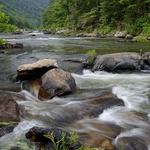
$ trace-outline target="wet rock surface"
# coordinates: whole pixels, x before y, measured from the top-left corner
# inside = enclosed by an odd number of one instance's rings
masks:
[[[40,150],[41,147],[45,147],[43,148],[51,150],[55,149],[56,143],[58,143],[57,145],[59,150],[63,149],[62,148],[62,145],[64,146],[63,148],[66,148],[66,150],[76,150],[82,145],[77,141],[71,143],[69,137],[70,139],[70,134],[67,132],[61,129],[57,128],[44,128],[34,127],[32,128],[27,132],[25,136],[27,136],[25,137],[31,141],[31,142],[35,143],[35,142],[39,144],[37,145],[39,150]]]
[[[39,91],[39,96],[42,97],[45,95],[49,96],[47,97],[50,98],[51,98],[55,96],[60,96],[71,93],[76,90],[76,84],[74,79],[70,73],[69,72],[65,72],[64,70],[56,68],[57,69],[53,69],[49,71],[41,77],[41,87]]]
[[[41,100],[48,100],[56,96],[61,96],[66,95],[72,93],[76,90],[76,84],[74,79],[70,73],[58,68],[56,69],[52,69],[44,74],[41,78],[34,80],[24,81],[22,84],[23,89],[27,90],[28,91]]]
[[[0,120],[3,121],[19,121],[20,119],[20,108],[11,94],[8,93],[3,91],[0,91],[0,96],[1,94],[0,99]]]
[[[117,144],[117,149],[120,150],[148,150],[148,148],[146,144],[142,138],[138,137],[130,136],[132,137],[123,137],[118,139]]]
[[[66,71],[79,74],[82,74],[83,68],[82,60],[70,59],[65,59],[67,60],[58,61],[58,63],[59,67]]]
[[[6,124],[3,123],[5,122],[1,123],[0,121],[0,137],[1,137],[13,131],[13,130],[18,124],[19,123],[11,122],[13,123],[6,122]]]
[[[112,54],[109,54],[97,56],[94,66],[92,69],[94,71],[102,70],[110,72],[125,71],[133,71],[140,70],[141,68],[141,64],[140,59],[141,61],[141,56],[139,54],[135,53],[116,53]]]

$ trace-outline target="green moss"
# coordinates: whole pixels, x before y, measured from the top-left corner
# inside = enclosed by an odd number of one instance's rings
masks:
[[[147,37],[140,35],[135,37],[134,36],[134,41],[139,42],[148,42]]]

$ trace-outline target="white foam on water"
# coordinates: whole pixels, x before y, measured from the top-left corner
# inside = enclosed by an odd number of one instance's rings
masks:
[[[145,130],[140,128],[134,128],[136,129],[132,129],[128,131],[123,132],[119,135],[118,135],[114,141],[114,144],[117,144],[118,139],[124,137],[138,137],[144,140],[147,145],[148,145],[150,137],[150,134],[147,134]]]
[[[112,92],[119,98],[123,100],[127,108],[135,110],[146,111],[145,108],[143,110],[143,105],[145,105],[150,106],[148,94],[150,93],[150,76],[149,74],[137,73],[124,74],[110,73],[104,72],[102,71],[92,72],[89,70],[84,70],[82,75],[73,74],[74,78],[75,77],[77,84],[81,89],[88,88],[90,89],[95,88],[106,88],[110,87],[112,88]]]
[[[30,129],[35,126],[41,127],[45,127],[45,126],[42,122],[35,120],[24,120],[18,124],[11,133],[7,134],[4,136],[0,138],[0,148],[4,148],[7,147],[8,144],[15,143],[16,140],[19,139],[24,139],[25,137],[25,133]]]
[[[132,127],[145,128],[150,128],[149,122],[146,117],[145,120],[142,115],[140,117],[140,114],[135,114],[137,113],[133,111],[128,109],[129,108],[123,107],[114,107],[109,109],[104,110],[104,112],[103,113],[99,115],[98,119],[101,121],[105,121],[114,123],[122,127],[127,129],[127,128],[131,127],[134,128]]]

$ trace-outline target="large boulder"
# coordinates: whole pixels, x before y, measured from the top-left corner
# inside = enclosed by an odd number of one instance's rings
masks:
[[[71,93],[76,89],[76,84],[74,79],[71,74],[71,73],[65,71],[61,69],[56,68],[54,69],[53,69],[44,74],[41,78],[41,87],[39,91],[39,97],[50,98],[54,97],[55,96],[61,96],[66,94]]]
[[[20,111],[21,113],[20,109],[21,110],[20,108],[14,99],[14,96],[9,93],[2,91],[0,91],[0,96],[1,94],[0,99],[0,120],[1,122],[14,121],[16,122],[20,120]]]
[[[49,70],[57,67],[58,65],[57,66],[57,61],[54,59],[42,59],[44,60],[40,60],[34,63],[28,64],[24,64],[20,66],[17,68],[17,72],[18,74],[17,79],[22,80],[27,80],[36,78],[40,77]]]
[[[47,128],[33,127],[27,132],[25,136],[26,136],[27,140],[28,139],[32,142],[37,144],[39,150],[43,147],[45,149],[53,150],[57,146],[59,150],[63,149],[70,150],[75,150],[81,147],[81,144],[77,141],[72,141],[70,137],[71,135],[67,132],[61,129],[57,128]]]
[[[102,71],[102,70],[110,72],[117,72],[122,71],[120,72],[127,71],[137,71],[141,69],[142,59],[141,61],[141,56],[137,53],[113,53],[115,54],[111,54],[101,55],[97,56],[94,66],[93,65],[92,71]]]
[[[34,80],[23,81],[22,83],[22,87],[23,89],[28,91],[33,95],[37,97],[41,100],[47,100],[53,98],[55,96],[60,96],[68,94],[74,92],[76,88],[76,84],[74,79],[70,73],[63,70],[62,69],[54,68],[45,73],[42,77]]]

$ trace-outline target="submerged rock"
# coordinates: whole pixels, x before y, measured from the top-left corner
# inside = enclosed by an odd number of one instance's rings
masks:
[[[111,108],[111,107],[120,106],[124,106],[124,102],[113,94],[112,92],[107,91],[105,92],[101,95],[101,96],[93,98],[90,98],[92,99],[88,102],[91,102],[92,105],[96,105],[95,106],[92,111],[91,110],[90,116],[97,117],[105,110]]]
[[[71,59],[68,59],[59,61],[58,62],[59,67],[66,71],[74,73],[82,74],[83,68],[82,60]]]
[[[4,136],[4,135],[9,133],[13,131],[13,130],[18,124],[19,123],[11,122],[13,123],[9,122],[5,122],[7,123],[2,122],[2,124],[0,121],[0,137]]]
[[[76,131],[77,131],[80,136],[81,143],[86,147],[100,147],[105,150],[115,150],[115,147],[112,142],[121,132],[121,127],[117,125],[110,123],[106,122],[102,122],[97,118],[93,118],[95,119],[83,119],[74,123],[73,124],[71,127],[72,128]]]
[[[118,139],[117,142],[117,149],[120,150],[148,150],[148,148],[146,144],[142,138],[138,137],[122,137]]]
[[[34,127],[32,128],[27,132],[25,136],[27,136],[25,137],[31,141],[31,142],[36,143],[38,147],[38,148],[36,149],[41,150],[41,148],[44,148],[46,150],[51,150],[55,149],[56,143],[57,145],[59,150],[61,150],[63,145],[63,149],[74,150],[75,150],[82,146],[81,145],[78,141],[70,141],[70,136],[71,136],[68,132],[61,130],[63,129],[55,128],[48,128],[48,129],[46,128]]]
[[[28,80],[40,77],[49,70],[57,67],[58,65],[57,66],[57,61],[53,59],[42,59],[44,60],[40,60],[34,63],[28,64],[24,64],[18,67],[17,70],[18,76],[16,77],[20,80]]]
[[[141,66],[142,62],[141,57],[139,54],[135,53],[113,53],[115,54],[111,54],[101,55],[97,56],[95,63],[92,69],[94,71],[102,71],[102,70],[110,72],[116,72],[121,71],[119,72],[126,71],[137,71],[141,70]]]
[[[72,73],[66,72],[65,71],[61,69],[56,68],[54,69],[53,69],[44,74],[41,78],[41,87],[39,93],[39,97],[50,98],[54,97],[55,96],[61,96],[66,94],[71,93],[76,90],[76,84],[74,79],[71,74]]]
[[[1,45],[0,44],[0,49],[8,49],[19,48],[23,48],[23,44],[21,43],[13,43],[15,44],[11,43],[6,43]]]

